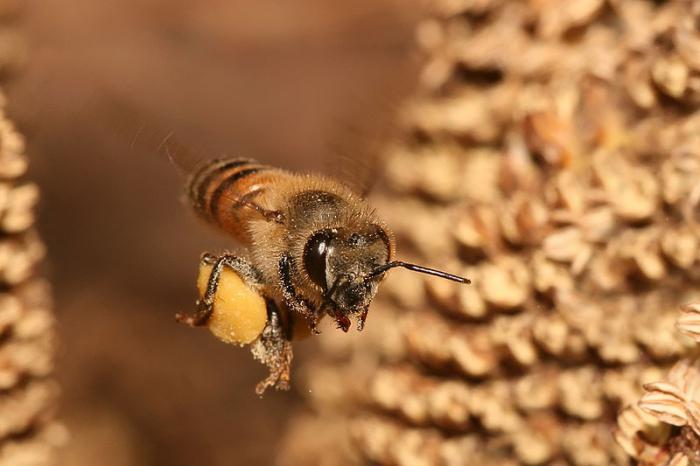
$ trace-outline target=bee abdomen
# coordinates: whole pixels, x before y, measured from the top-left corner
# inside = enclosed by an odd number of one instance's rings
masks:
[[[246,221],[256,213],[249,207],[257,195],[261,194],[273,173],[278,171],[253,160],[236,158],[212,161],[203,167],[191,178],[188,189],[188,194],[193,207],[200,216],[223,229],[239,239],[243,240],[247,239]]]

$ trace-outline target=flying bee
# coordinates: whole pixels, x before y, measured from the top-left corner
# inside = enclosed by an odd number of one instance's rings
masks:
[[[235,158],[207,162],[190,177],[187,187],[189,201],[199,216],[228,233],[249,249],[247,257],[204,254],[200,268],[200,297],[193,315],[177,314],[177,320],[191,326],[209,325],[214,333],[242,325],[250,335],[229,337],[233,343],[251,344],[254,356],[268,366],[271,374],[257,386],[256,391],[261,395],[267,387],[287,388],[292,354],[290,341],[303,332],[299,324],[314,333],[319,320],[326,315],[334,319],[337,327],[347,333],[354,318],[359,332],[364,328],[370,304],[387,270],[399,267],[463,283],[470,283],[466,278],[394,259],[395,240],[388,227],[384,225],[366,201],[341,182],[319,175],[302,175],[263,165],[253,160]],[[217,294],[224,285],[236,298],[226,307],[229,317],[217,317]],[[235,300],[240,300],[241,308],[234,316]]]

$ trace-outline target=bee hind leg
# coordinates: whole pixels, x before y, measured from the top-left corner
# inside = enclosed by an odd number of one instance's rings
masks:
[[[268,387],[274,387],[279,390],[288,390],[290,386],[290,369],[293,356],[291,343],[283,326],[283,322],[278,309],[274,302],[268,300],[268,323],[260,336],[251,346],[251,351],[255,359],[266,365],[269,370],[269,375],[256,385],[256,394],[262,396]]]
[[[238,274],[247,284],[255,286],[261,284],[261,275],[249,262],[239,257],[227,254],[216,256],[208,253],[204,253],[200,260],[203,264],[212,265],[212,270],[208,280],[207,287],[201,299],[197,300],[194,314],[190,315],[182,313],[177,313],[175,317],[176,321],[193,327],[206,325],[213,311],[213,307],[214,299],[224,267],[228,267]]]

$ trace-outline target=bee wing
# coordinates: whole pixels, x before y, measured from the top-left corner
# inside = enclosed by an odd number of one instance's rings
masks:
[[[378,172],[381,162],[382,153],[381,146],[376,145],[379,141],[371,141],[368,136],[347,126],[343,134],[329,144],[330,157],[326,159],[323,169],[328,175],[340,181],[349,187],[356,193],[363,197],[367,196],[374,186],[378,178]]]
[[[141,152],[154,153],[175,166],[181,175],[189,175],[209,159],[180,141],[178,141],[173,132],[166,131],[156,126],[142,108],[126,99],[115,95],[110,94],[106,98],[109,108],[109,118],[110,129],[116,131],[132,152]]]
[[[206,163],[206,158],[204,157],[176,139],[174,133],[170,132],[162,138],[156,149],[157,153],[166,157],[173,165],[177,167],[180,172],[188,175],[194,172],[197,168]]]
[[[201,169],[220,160],[234,158],[229,156],[212,157],[203,155],[203,153],[180,141],[173,131],[166,131],[154,125],[148,117],[147,112],[139,109],[137,105],[130,102],[126,99],[110,94],[109,99],[110,130],[115,131],[132,152],[140,154],[152,154],[168,162],[177,169],[182,178],[188,180]],[[234,202],[239,200],[227,192],[222,194],[223,198]],[[185,181],[185,190],[190,181]]]
[[[386,73],[374,79],[369,93],[366,86],[347,97],[348,104],[339,111],[335,119],[331,121],[326,130],[329,153],[324,168],[327,173],[343,182],[362,196],[367,195],[377,181],[384,154],[388,145],[395,139],[400,128],[399,113],[407,97],[412,94],[416,87],[419,74],[420,60],[415,56],[412,35],[398,34],[394,39],[385,58],[393,60],[392,72]],[[402,53],[397,54],[395,49],[401,49]]]

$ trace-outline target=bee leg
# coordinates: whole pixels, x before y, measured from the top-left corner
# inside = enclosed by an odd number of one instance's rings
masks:
[[[290,369],[293,356],[291,343],[287,337],[287,333],[283,327],[283,321],[280,315],[279,310],[273,301],[268,300],[268,322],[260,337],[250,346],[254,358],[266,365],[269,370],[269,375],[256,385],[256,394],[262,396],[267,388],[274,387],[279,390],[288,390],[290,385]]]
[[[177,313],[175,317],[177,322],[193,327],[206,325],[213,311],[213,307],[214,299],[222,272],[225,267],[229,267],[235,272],[248,284],[255,286],[261,284],[261,277],[259,272],[250,263],[239,257],[226,254],[219,257],[206,253],[201,256],[201,262],[212,266],[212,270],[209,277],[207,287],[202,298],[197,300],[194,315],[187,315],[183,313]]]
[[[357,331],[361,332],[364,328],[368,313],[369,308],[368,307],[363,310],[363,311],[358,319],[357,324]]]
[[[279,273],[282,292],[285,303],[289,309],[302,315],[309,323],[310,328],[313,333],[318,334],[317,325],[320,319],[320,313],[316,311],[308,300],[298,295],[292,282],[291,273],[291,264],[292,258],[286,254],[280,258],[279,265]]]
[[[267,220],[282,224],[284,223],[284,216],[281,212],[274,210],[269,210],[265,209],[254,203],[250,202],[241,202],[241,204],[253,209],[260,214]]]
[[[200,257],[200,262],[204,264],[210,265],[214,265],[215,264],[218,257],[212,254],[208,253],[203,253]]]
[[[280,224],[284,223],[284,215],[280,211],[274,210],[268,210],[253,202],[251,198],[259,194],[261,191],[253,191],[247,195],[242,197],[236,201],[237,206],[244,206],[253,209],[268,221],[273,221]]]

